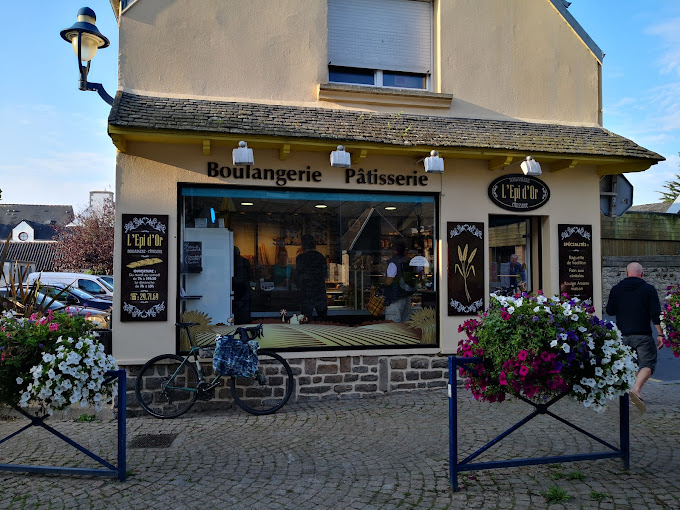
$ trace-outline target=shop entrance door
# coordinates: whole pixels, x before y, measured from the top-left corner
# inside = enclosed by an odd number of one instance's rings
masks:
[[[489,220],[489,260],[490,292],[499,292],[505,294],[513,294],[518,291],[532,292],[541,287],[540,276],[541,272],[540,241],[540,217],[534,217],[503,215],[490,215]]]

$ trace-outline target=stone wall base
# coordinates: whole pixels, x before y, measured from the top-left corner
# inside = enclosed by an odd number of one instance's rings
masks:
[[[440,355],[420,355],[372,356],[333,356],[317,358],[297,358],[287,359],[293,372],[295,383],[291,402],[357,399],[374,397],[382,394],[433,388],[446,388],[448,381],[448,357]],[[233,403],[227,383],[216,391],[216,398],[209,402],[195,407],[206,410],[218,410],[229,406]],[[129,411],[141,410],[135,396],[135,382],[141,366],[127,366],[128,378],[127,402]],[[208,362],[203,366],[206,377],[212,378],[212,365]]]

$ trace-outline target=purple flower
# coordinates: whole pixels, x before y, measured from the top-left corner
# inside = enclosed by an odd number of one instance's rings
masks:
[[[533,316],[532,319],[532,321],[537,322],[535,321],[539,321],[539,317],[537,316]]]

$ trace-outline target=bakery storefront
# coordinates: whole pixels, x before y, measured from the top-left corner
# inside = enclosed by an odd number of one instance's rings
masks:
[[[520,122],[447,118],[288,106],[150,97],[119,91],[109,119],[109,133],[118,148],[116,265],[117,299],[113,330],[113,351],[121,366],[137,366],[157,354],[186,352],[187,342],[174,323],[196,321],[195,333],[199,344],[211,344],[216,336],[243,324],[265,324],[262,346],[279,350],[297,371],[295,398],[350,398],[369,393],[446,386],[446,356],[456,351],[459,324],[485,309],[490,292],[511,292],[519,282],[526,291],[563,292],[591,300],[601,309],[600,176],[647,168],[661,157],[599,127],[577,127]],[[376,291],[397,280],[399,289],[391,300],[406,303],[398,312],[378,307]],[[342,144],[352,159],[348,168],[330,166],[329,154]],[[443,172],[426,172],[424,162],[434,148],[443,159]],[[233,152],[243,140],[252,151],[253,162],[235,163]],[[390,274],[390,262],[400,261],[399,275]],[[529,155],[539,163],[529,170],[524,162]]]

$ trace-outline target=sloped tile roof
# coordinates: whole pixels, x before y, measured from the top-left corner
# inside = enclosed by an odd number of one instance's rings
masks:
[[[662,213],[666,213],[669,208],[672,204],[672,202],[661,202],[659,203],[654,203],[637,205],[631,206],[628,212],[645,212]]]
[[[35,264],[35,271],[52,271],[55,254],[55,247],[56,243],[52,242],[11,242],[6,260],[8,262],[18,261],[21,262],[30,262]]]
[[[318,139],[348,142],[372,142],[395,146],[490,149],[540,153],[621,157],[660,161],[665,160],[662,156],[638,145],[632,141],[600,127],[586,127],[499,120],[488,120],[400,114],[391,114],[293,106],[145,96],[119,91],[114,102],[109,118],[110,126],[161,131],[226,134],[264,135],[291,138]]]
[[[0,204],[0,224],[5,225],[12,225],[12,228],[23,220],[48,225],[54,222],[55,224],[64,226],[71,222],[74,216],[73,207],[69,205],[44,205],[22,204]]]

